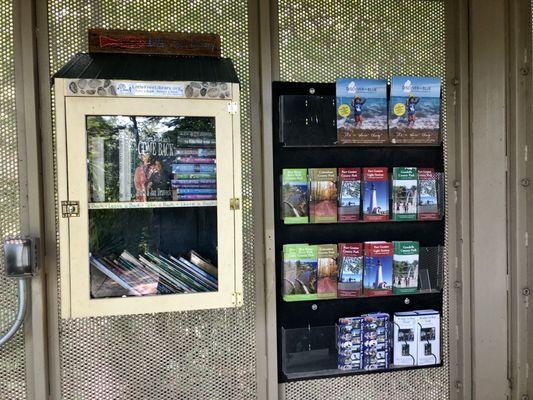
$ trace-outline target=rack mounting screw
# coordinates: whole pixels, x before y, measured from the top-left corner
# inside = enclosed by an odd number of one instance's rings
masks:
[[[522,291],[522,295],[525,296],[529,296],[531,295],[531,291],[530,288],[523,288]]]
[[[529,400],[529,396],[526,394],[525,394],[521,396],[521,400]]]
[[[405,298],[404,301],[405,304],[408,305],[409,305],[411,301],[410,300],[409,298]]]
[[[312,304],[311,308],[314,312],[315,311],[318,309],[318,305],[316,304]]]
[[[520,182],[521,186],[526,187],[528,187],[530,183],[530,182],[528,178],[524,178],[520,180]]]
[[[311,95],[315,94],[315,88],[311,88],[310,87],[309,92]]]
[[[458,389],[462,389],[463,385],[461,381],[456,381],[455,383],[455,387]]]
[[[455,281],[454,284],[454,288],[458,289],[462,287],[462,283],[459,281]]]

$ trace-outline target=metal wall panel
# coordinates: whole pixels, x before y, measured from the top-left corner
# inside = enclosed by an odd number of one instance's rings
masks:
[[[334,2],[325,0],[280,0],[278,4],[279,75],[281,80],[312,82],[333,82],[338,77],[349,76],[370,77],[388,77],[395,74],[438,76],[443,77],[443,114],[442,131],[446,150],[446,13],[444,1],[368,0],[338,0]],[[376,398],[404,400],[422,399],[427,400],[450,398],[449,385],[448,333],[449,329],[449,291],[448,264],[446,256],[444,280],[444,297],[442,327],[443,348],[443,367],[430,369],[295,382],[284,385],[282,392],[287,400],[326,399],[365,399]],[[445,150],[445,168],[448,169],[448,158]],[[446,231],[446,243],[449,238]]]
[[[2,95],[0,99],[0,238],[11,235],[20,234],[21,228],[20,214],[19,175],[18,161],[15,86],[14,35],[14,25],[13,4],[12,0],[2,0],[0,4],[0,88]],[[20,329],[13,339],[0,349],[0,399],[26,399],[26,387],[24,329]],[[3,259],[0,260],[0,333],[5,332],[11,325],[15,317],[17,306],[17,289],[16,282],[7,279],[3,272]]]
[[[243,190],[244,240],[244,306],[237,309],[68,320],[59,320],[60,386],[63,399],[131,400],[141,399],[256,399],[256,354],[254,244],[254,221],[252,213],[252,169],[248,11],[248,0],[136,0],[126,2],[122,0],[49,0],[48,7],[50,66],[51,73],[56,71],[78,51],[87,51],[87,29],[91,27],[217,33],[222,36],[222,56],[232,58],[241,81]]]

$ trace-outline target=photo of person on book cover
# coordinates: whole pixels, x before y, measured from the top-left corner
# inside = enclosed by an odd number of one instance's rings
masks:
[[[193,173],[186,175],[193,180],[197,165],[209,165],[209,178],[214,180],[215,170],[215,157],[211,155],[215,148],[215,122],[213,117],[195,117],[127,116],[88,116],[86,120],[88,137],[89,179],[92,200],[112,202],[149,201],[172,201],[173,165],[178,162],[186,169],[190,166]],[[196,163],[188,165],[190,160],[181,161],[184,153],[193,155],[192,159]],[[183,200],[192,200],[197,193],[193,190],[188,191]],[[209,157],[203,156],[208,149]],[[209,196],[216,198],[216,193]],[[181,187],[180,183],[176,181],[176,185]]]
[[[388,141],[387,126],[387,84],[385,80],[351,78],[339,78],[336,82],[337,128],[338,143],[343,144],[385,143]]]

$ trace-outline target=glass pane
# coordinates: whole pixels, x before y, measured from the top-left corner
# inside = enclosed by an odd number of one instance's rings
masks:
[[[91,294],[92,298],[207,292],[218,291],[217,252],[217,239],[215,117],[201,117],[87,116],[86,121],[87,127],[90,260]]]

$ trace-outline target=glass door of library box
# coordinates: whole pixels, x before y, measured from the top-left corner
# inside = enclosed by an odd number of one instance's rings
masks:
[[[241,278],[242,271],[240,250],[241,222],[239,206],[240,172],[235,170],[238,165],[238,130],[234,119],[238,117],[227,100],[181,99],[168,98],[64,97],[65,132],[58,131],[58,154],[64,153],[64,174],[60,174],[59,186],[68,188],[60,199],[62,258],[61,273],[63,318],[161,312],[239,306],[242,301]]]

